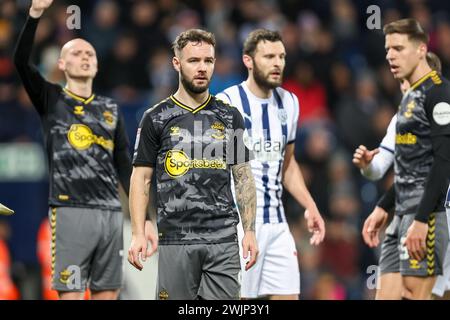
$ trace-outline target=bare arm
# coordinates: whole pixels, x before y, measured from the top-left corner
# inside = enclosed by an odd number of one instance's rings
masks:
[[[295,199],[299,203],[306,209],[311,209],[317,207],[307,188],[302,174],[299,166],[294,156],[294,144],[290,144],[286,147],[285,158],[283,168],[283,185],[286,189]]]
[[[248,162],[232,166],[232,171],[235,184],[235,191],[238,208],[239,210],[244,231],[255,231],[256,205],[256,189],[254,180],[251,168]]]
[[[150,187],[151,179],[153,172],[153,168],[149,167],[145,167],[134,167],[131,175],[130,186],[129,202],[131,219],[132,225],[132,231],[133,235],[139,235],[144,234],[144,227],[147,209],[149,201],[150,191]]]
[[[294,144],[292,143],[286,147],[284,164],[283,167],[283,185],[295,199],[299,203],[306,209],[305,213],[305,217],[307,220],[309,231],[315,233],[309,242],[316,245],[322,242],[325,235],[325,227],[324,222],[310,193],[307,188],[299,166],[294,156]]]
[[[246,260],[250,252],[250,259],[246,263],[245,271],[249,269],[256,263],[258,253],[258,249],[255,232],[256,206],[256,189],[254,180],[250,165],[247,161],[246,163],[239,164],[232,166],[232,171],[235,184],[235,191],[237,203],[239,210],[244,231],[244,237],[242,241],[243,257]]]
[[[139,259],[139,253],[142,261],[153,254],[156,250],[158,241],[156,233],[152,230],[146,232],[146,228],[151,227],[150,225],[145,223],[147,208],[149,203],[151,178],[153,173],[153,168],[141,166],[143,167],[134,167],[131,175],[129,201],[132,230],[132,240],[128,255],[128,261],[140,271],[143,267]],[[147,249],[147,240],[151,242],[152,246],[148,251]]]

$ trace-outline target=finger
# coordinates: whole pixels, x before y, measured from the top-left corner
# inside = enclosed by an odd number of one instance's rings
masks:
[[[412,259],[418,260],[418,258],[417,253],[416,255],[417,249],[415,243],[412,239],[408,238],[407,239],[405,243],[406,246],[409,254]]]
[[[311,244],[314,245],[318,245],[323,241],[324,235],[324,230],[321,226],[320,221],[319,221],[313,231],[313,235],[311,238]]]
[[[418,250],[418,254],[420,258],[419,262],[425,258],[426,254],[426,248],[425,248],[422,240],[420,239],[417,240]]]
[[[142,266],[139,260],[139,253],[140,249],[133,249],[132,251],[133,261],[134,261],[133,265],[140,270],[142,269]]]
[[[256,262],[257,255],[257,251],[256,248],[252,247],[250,250],[250,260],[246,263],[246,267],[245,269],[246,271],[252,267]]]
[[[368,218],[366,220],[363,228],[365,228],[365,235],[367,240],[366,243],[369,247],[373,248],[374,247],[376,243],[374,240],[375,225],[372,219]]]
[[[320,234],[321,233],[317,232],[310,238],[310,244],[315,246],[319,245],[321,241],[320,238]]]
[[[363,239],[366,244],[366,245],[370,246],[370,236],[368,230],[369,221],[366,218],[366,222],[365,220],[362,231],[362,235]]]
[[[320,240],[319,244],[322,243],[325,237],[326,230],[325,228],[325,224],[322,218],[321,220],[320,218],[319,223],[319,232]]]
[[[367,151],[367,148],[363,145],[361,145],[357,148],[363,151]]]
[[[145,263],[147,256],[147,242],[146,240],[142,247],[141,251],[140,255],[141,253],[141,257],[142,261],[144,261]]]
[[[379,237],[378,239],[379,229],[376,225],[374,220],[371,219],[368,224],[368,231],[370,238],[370,244],[371,248],[377,247],[379,243]]]
[[[150,240],[151,246],[148,247],[147,252],[147,257],[149,257],[153,255],[157,250],[158,243],[155,239],[151,239],[153,240]]]
[[[250,249],[247,243],[243,243],[242,245],[243,253],[243,258],[246,259],[247,259],[248,255],[248,252]]]
[[[379,153],[381,151],[379,150],[381,149],[377,148],[373,150],[372,149],[372,154],[373,156]]]
[[[379,231],[376,231],[373,235],[372,242],[375,248],[376,247],[378,246],[380,241],[379,238]]]
[[[128,259],[129,263],[133,265],[134,263],[133,257],[131,252],[131,248],[129,251],[128,249]]]
[[[129,251],[128,259],[129,263],[135,267],[135,268],[140,270],[139,268],[136,264],[134,258],[133,251],[131,248]]]
[[[369,233],[369,247],[372,248],[373,248],[377,246],[376,236],[376,232],[372,231],[370,232]]]
[[[414,255],[416,260],[420,261],[422,260],[421,255],[421,250],[420,243],[418,239],[416,239],[413,241],[413,245]]]

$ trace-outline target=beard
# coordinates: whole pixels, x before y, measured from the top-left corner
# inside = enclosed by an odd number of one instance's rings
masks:
[[[196,86],[194,83],[194,77],[190,82],[183,72],[181,68],[180,69],[180,76],[181,82],[184,88],[189,92],[193,94],[199,94],[204,92],[209,89],[210,79],[208,79],[205,85],[201,86]]]
[[[272,81],[268,80],[269,76],[269,75],[265,76],[262,70],[258,67],[256,63],[254,62],[253,67],[254,65],[253,73],[253,77],[257,85],[263,88],[270,89],[274,89],[277,87],[281,86],[283,77],[283,74],[281,70],[280,72],[280,80],[278,81]]]

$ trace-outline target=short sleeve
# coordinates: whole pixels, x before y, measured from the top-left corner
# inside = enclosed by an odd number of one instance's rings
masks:
[[[296,95],[292,93],[290,93],[292,97],[293,101],[293,107],[291,123],[290,122],[291,129],[289,133],[288,142],[288,144],[293,143],[295,142],[296,138],[297,126],[298,128],[299,112],[300,108],[298,99]]]
[[[146,166],[155,167],[158,153],[160,146],[160,140],[156,132],[152,118],[150,113],[146,112],[143,117],[139,126],[137,133],[134,151],[133,160],[133,166]]]
[[[223,102],[231,105],[232,103],[230,97],[224,92],[226,91],[223,91],[214,96],[217,98],[217,99],[222,101]]]
[[[380,147],[392,153],[394,153],[395,149],[395,141],[396,129],[397,115],[394,115],[390,122],[385,136],[382,141],[380,145]]]
[[[447,81],[443,80],[446,81],[440,85],[436,85],[428,91],[425,103],[425,108],[428,120],[429,120],[431,129],[431,136],[450,135],[450,86]]]
[[[233,117],[233,127],[231,132],[231,136],[230,143],[228,148],[227,157],[227,164],[234,165],[244,163],[254,159],[252,151],[247,147],[246,143],[248,143],[248,134],[244,124],[244,121],[242,116],[237,108],[232,107]]]

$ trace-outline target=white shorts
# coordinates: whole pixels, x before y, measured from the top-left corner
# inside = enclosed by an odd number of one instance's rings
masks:
[[[288,225],[287,223],[265,224],[257,223],[255,229],[259,252],[257,263],[246,272],[245,267],[246,260],[243,259],[242,250],[242,244],[243,232],[241,224],[238,227],[239,240],[240,248],[241,266],[242,270],[241,275],[241,297],[246,298],[256,298],[269,295],[289,295],[300,294],[300,274],[296,246]]]
[[[450,289],[450,242],[449,244],[446,251],[446,252],[443,265],[443,274],[437,277],[437,279],[432,291],[432,293],[436,295],[441,297],[444,295],[445,291],[449,291]],[[447,219],[449,226],[449,235],[450,233],[450,208],[446,208]]]

